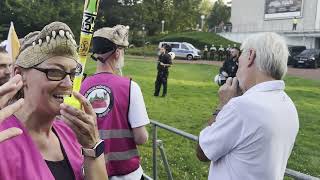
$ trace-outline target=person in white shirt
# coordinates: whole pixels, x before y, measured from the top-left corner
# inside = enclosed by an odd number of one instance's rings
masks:
[[[200,161],[211,161],[208,179],[213,180],[278,180],[283,179],[288,159],[291,153],[298,132],[299,126],[298,114],[294,104],[288,95],[284,92],[285,84],[281,79],[285,76],[287,69],[288,48],[283,38],[274,33],[263,33],[249,37],[241,46],[242,53],[239,59],[239,67],[236,78],[228,78],[227,82],[219,90],[219,97],[220,103],[213,117],[208,126],[201,131],[199,137],[199,143],[197,147],[197,156]]]

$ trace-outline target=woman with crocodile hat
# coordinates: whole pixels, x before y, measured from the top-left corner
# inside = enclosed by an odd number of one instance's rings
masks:
[[[72,31],[66,24],[59,22],[54,22],[44,27],[41,31],[33,32],[27,35],[22,43],[22,45],[14,67],[14,74],[18,74],[22,76],[23,88],[17,94],[15,99],[24,98],[24,103],[18,111],[1,123],[0,127],[0,131],[12,127],[16,127],[24,131],[21,135],[0,143],[0,151],[2,155],[0,162],[0,176],[2,180],[47,180],[62,179],[66,180],[97,179],[108,179],[104,164],[105,162],[103,155],[103,141],[100,140],[96,124],[96,116],[90,104],[83,96],[78,93],[73,93],[82,105],[82,109],[78,110],[67,105],[63,104],[64,96],[71,96],[73,79],[77,75],[79,67],[78,59],[77,48]],[[57,120],[57,115],[63,120]]]

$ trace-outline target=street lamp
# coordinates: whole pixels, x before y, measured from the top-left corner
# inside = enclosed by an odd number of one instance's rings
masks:
[[[162,25],[162,33],[164,33],[164,25],[165,21],[163,20],[161,21]]]
[[[145,59],[145,24],[142,24],[142,28],[143,42],[143,56]]]
[[[203,31],[204,22],[205,16],[206,15],[201,15],[201,31]]]

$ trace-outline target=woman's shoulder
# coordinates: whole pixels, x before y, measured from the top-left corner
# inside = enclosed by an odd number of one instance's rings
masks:
[[[0,131],[11,127],[17,127],[21,128],[21,124],[19,120],[13,115],[12,115],[8,117],[0,123]]]

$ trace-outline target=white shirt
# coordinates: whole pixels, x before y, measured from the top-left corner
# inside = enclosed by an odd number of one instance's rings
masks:
[[[199,137],[199,144],[204,153],[211,161],[208,180],[278,180],[283,179],[287,161],[291,153],[299,127],[299,123],[297,111],[292,101],[283,90],[285,86],[283,81],[269,81],[256,85],[251,88],[241,96],[231,99],[223,108],[216,118],[216,122],[202,130]]]
[[[132,128],[135,128],[146,125],[150,123],[146,109],[143,96],[141,90],[139,86],[136,82],[132,81],[131,80],[130,93],[130,101],[128,117],[129,122]]]
[[[130,101],[128,117],[129,122],[132,128],[135,128],[140,127],[146,125],[150,123],[146,109],[143,97],[141,90],[139,86],[136,82],[132,81],[131,80],[130,93]],[[140,167],[136,170],[126,175],[120,176],[114,176],[110,177],[110,180],[140,180],[141,177],[143,173],[143,170],[141,166],[138,166]]]

